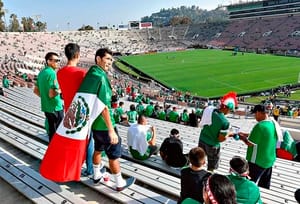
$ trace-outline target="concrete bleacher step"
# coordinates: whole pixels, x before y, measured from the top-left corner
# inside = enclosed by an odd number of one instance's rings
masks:
[[[279,168],[278,169],[279,176],[276,176],[277,170],[275,170],[277,163],[282,161],[278,160],[280,161],[276,161],[274,168],[274,174],[272,178],[271,190],[262,192],[262,196],[263,200],[267,203],[296,203],[292,195],[294,186],[293,181],[298,179],[292,179],[299,176],[295,175],[293,170],[292,173],[285,176],[284,169],[285,168],[287,169],[298,168],[297,164],[292,163],[292,168],[289,167],[290,162],[286,161],[285,165],[288,165],[283,168]],[[160,144],[164,138],[168,136],[171,128],[175,127],[180,128],[181,134],[180,134],[183,141],[185,150],[188,150],[192,147],[197,146],[199,134],[199,128],[183,128],[186,127],[174,123],[170,124],[169,122],[161,121],[153,119],[154,123],[158,126],[159,129],[158,144]],[[221,157],[221,165],[220,172],[223,172],[223,174],[228,174],[228,164],[233,155],[237,154],[241,156],[245,156],[245,146],[234,141],[228,140],[228,145],[222,150],[222,154],[226,157]],[[138,165],[142,166],[144,165],[150,168],[152,167],[157,170],[160,168],[164,169],[166,165],[160,158],[159,156],[155,156],[148,159],[149,164],[138,163]],[[127,175],[133,174],[134,168],[129,166],[135,164],[135,161],[131,160],[123,160],[127,162],[120,165],[127,165],[124,169],[125,174]],[[123,140],[123,144],[126,143],[127,128],[123,126],[118,126],[120,131],[120,135]],[[172,181],[178,190],[177,191],[178,193],[180,187],[180,183],[178,181],[179,174],[171,177],[177,177],[177,180]],[[146,175],[139,175],[139,180],[145,179],[149,176]],[[159,183],[159,181],[156,183],[148,181],[150,186]],[[7,117],[11,123],[16,119]],[[138,172],[141,167],[136,166]],[[161,170],[161,174],[167,174],[162,171]],[[166,184],[161,184],[162,188]],[[15,124],[15,128],[19,127]],[[169,172],[169,176],[173,174]],[[157,165],[156,168],[152,166]],[[22,121],[21,118],[18,122]],[[34,132],[30,133],[34,135]],[[279,164],[280,167],[283,165]],[[36,125],[32,125],[33,127]],[[230,148],[234,147],[234,149]]]
[[[87,185],[101,192],[115,200],[125,203],[177,203],[173,199],[148,190],[144,188],[137,185],[133,185],[130,189],[132,190],[126,190],[120,193],[113,190],[108,187],[96,187],[88,180],[84,179],[82,182]],[[46,146],[13,130],[11,130],[7,127],[1,124],[0,125],[0,138],[12,144],[20,149],[37,158],[42,159],[44,154],[46,150]],[[131,175],[134,171],[127,170],[127,175]],[[149,197],[151,195],[155,196],[153,198]],[[157,183],[152,186],[155,186],[159,183]],[[138,188],[138,191],[133,190]],[[139,199],[139,202],[134,200]],[[131,166],[130,163],[127,167]],[[19,126],[15,126],[16,129]],[[142,193],[140,192],[145,192],[146,194]],[[143,178],[148,178],[144,176]],[[110,193],[107,195],[108,191]],[[122,193],[123,197],[120,195]],[[142,179],[139,180],[143,181]],[[143,200],[143,202],[140,201]]]
[[[1,110],[6,112],[12,115],[17,117],[22,118],[26,121],[27,121],[33,124],[42,128],[44,128],[44,121],[45,121],[44,117],[39,116],[31,114],[30,114],[26,111],[24,111],[20,109],[2,102],[1,100],[0,103],[0,108]]]
[[[295,191],[296,187],[291,179],[297,175],[297,170],[295,172],[293,169],[291,174],[284,171],[284,168],[278,169],[277,166],[282,166],[279,158],[279,162],[277,161],[273,169],[273,173],[271,186],[271,190],[267,191],[263,191],[261,195],[263,199],[266,203],[279,203],[295,203],[293,192]],[[237,142],[231,139],[222,144],[221,156],[220,167],[216,172],[224,174],[228,174],[229,168],[229,161],[233,156],[238,155],[244,157],[246,153],[246,147],[241,141]],[[171,175],[180,178],[180,171],[175,169],[168,166],[163,162],[159,156],[153,155],[148,159],[144,161],[140,161],[133,158],[127,150],[126,151],[127,147],[123,147],[125,151],[122,152],[122,157],[128,160],[130,160],[161,171],[162,172],[167,173]],[[122,137],[123,144],[125,144],[127,135],[126,129],[129,127],[118,126],[120,136]],[[293,167],[299,163],[286,161],[291,167],[291,163],[294,164]],[[298,175],[295,182],[299,183]],[[185,146],[185,138],[182,138],[184,144]],[[158,137],[157,136],[158,140],[163,137]],[[197,146],[196,142],[193,146]],[[290,179],[290,182],[285,182]],[[285,168],[289,168],[286,165]]]
[[[0,176],[25,196],[31,200],[35,203],[41,204],[50,203],[86,203],[86,201],[66,190],[61,188],[55,183],[47,180],[40,176],[40,174],[36,172],[24,163],[19,160],[12,155],[5,151],[4,149],[0,148]]]
[[[27,105],[11,99],[7,97],[0,96],[0,101],[14,107],[24,111],[26,111],[32,114],[42,117],[44,117],[44,113],[42,112],[41,111],[39,107],[38,108],[34,107],[31,107]]]

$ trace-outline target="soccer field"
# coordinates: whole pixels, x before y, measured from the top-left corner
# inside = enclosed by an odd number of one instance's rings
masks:
[[[233,57],[232,52],[217,50],[190,50],[188,51],[182,51],[140,55],[122,57],[121,59],[164,84],[177,90],[188,91],[195,95],[207,97],[213,97],[220,96],[229,91],[235,91],[239,94],[268,89],[274,87],[278,87],[279,85],[294,84],[298,82],[299,66],[299,58],[247,53],[243,55],[240,53]]]

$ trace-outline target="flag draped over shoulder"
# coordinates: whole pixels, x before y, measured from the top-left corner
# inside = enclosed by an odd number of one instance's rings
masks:
[[[85,159],[86,151],[88,140],[89,131],[93,122],[103,110],[105,108],[105,104],[97,97],[97,91],[100,86],[91,86],[88,80],[84,80],[73,99],[71,104],[50,143],[42,161],[40,168],[40,172],[42,176],[50,180],[58,182],[76,181],[80,181],[81,169],[82,165]]]

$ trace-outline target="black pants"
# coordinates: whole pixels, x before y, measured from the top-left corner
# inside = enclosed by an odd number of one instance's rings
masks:
[[[249,162],[249,176],[250,176],[252,181],[256,183],[258,180],[258,186],[269,189],[270,187],[272,171],[272,167],[268,168],[265,169],[265,168],[260,167],[257,165],[253,163]]]
[[[47,118],[49,129],[49,144],[51,140],[56,131],[56,130],[58,127],[63,118],[64,114],[63,110],[59,111],[56,111],[52,113],[46,112],[45,113],[46,118]]]

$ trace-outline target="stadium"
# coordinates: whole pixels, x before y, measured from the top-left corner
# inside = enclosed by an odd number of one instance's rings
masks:
[[[3,196],[8,192],[17,198],[0,199],[1,203],[23,202],[28,203],[112,203],[176,203],[180,195],[180,176],[179,171],[166,165],[157,155],[144,162],[139,162],[133,159],[125,151],[120,160],[124,175],[137,177],[137,182],[133,187],[120,193],[115,192],[110,188],[115,183],[94,187],[86,176],[79,182],[70,182],[66,184],[50,182],[39,175],[39,165],[47,148],[48,138],[44,126],[45,117],[40,108],[40,100],[32,92],[38,73],[44,66],[44,56],[49,51],[57,52],[62,60],[60,65],[64,66],[67,62],[64,56],[64,46],[71,42],[79,44],[81,50],[80,67],[88,68],[94,64],[94,54],[99,47],[106,47],[114,51],[114,61],[113,68],[109,73],[112,86],[116,89],[122,89],[121,100],[125,100],[125,109],[135,102],[136,94],[127,93],[127,88],[136,89],[138,93],[162,105],[168,103],[180,110],[202,108],[210,102],[218,102],[225,92],[234,91],[238,94],[240,106],[229,117],[230,123],[249,133],[256,122],[248,109],[254,103],[271,102],[282,107],[282,129],[289,130],[295,140],[300,140],[299,120],[298,116],[300,95],[298,94],[299,82],[299,73],[298,64],[300,45],[300,0],[267,0],[235,3],[220,8],[228,13],[228,22],[204,22],[200,24],[185,24],[173,26],[155,26],[150,22],[132,21],[115,29],[104,27],[98,30],[81,31],[39,32],[0,32],[1,43],[0,78],[8,76],[11,86],[3,89],[3,96],[0,96],[0,156],[1,185],[12,190],[0,192]],[[300,162],[277,159],[273,168],[271,189],[260,188],[263,203],[297,203],[293,194],[299,187]],[[171,128],[178,128],[182,135],[185,154],[198,142],[200,129],[181,124],[149,118],[149,123],[158,129],[158,145],[168,135]],[[229,159],[235,155],[245,156],[246,148],[241,141],[228,140],[222,146],[221,166],[216,173],[227,174],[229,167]],[[117,125],[126,150],[127,127]],[[298,114],[293,118],[293,112]],[[107,164],[108,159],[103,158]]]

